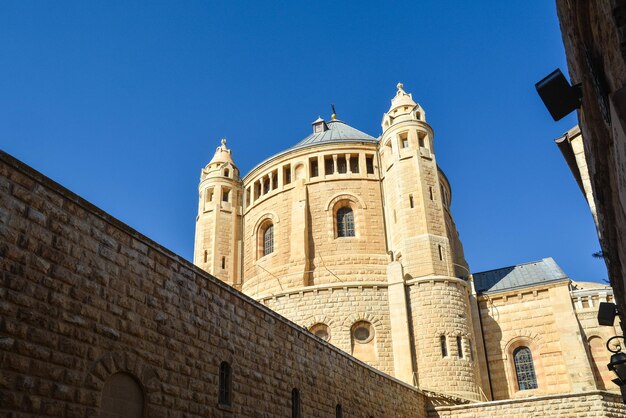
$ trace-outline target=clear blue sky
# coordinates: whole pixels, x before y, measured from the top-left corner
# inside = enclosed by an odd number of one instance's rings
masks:
[[[600,249],[592,220],[582,195],[553,141],[577,122],[574,114],[555,124],[535,93],[533,84],[557,67],[567,69],[554,1],[530,1],[260,2],[161,1],[157,2],[112,1],[92,2],[0,1],[0,147],[187,259],[192,257],[199,174],[224,136],[243,174],[266,157],[287,148],[308,135],[317,115],[328,118],[333,102],[342,121],[378,137],[381,118],[400,80],[424,108],[435,133],[436,156],[453,187],[453,212],[472,271],[480,271],[552,256],[574,280],[603,280],[607,275],[603,262],[590,255]]]

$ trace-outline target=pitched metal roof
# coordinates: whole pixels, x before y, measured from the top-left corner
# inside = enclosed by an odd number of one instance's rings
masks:
[[[487,293],[508,290],[567,279],[568,277],[550,256],[538,261],[492,270],[473,274],[474,282],[477,293]]]
[[[326,122],[328,130],[321,132],[311,134],[286,151],[289,151],[325,143],[355,142],[353,141],[377,143],[377,139],[348,125],[342,121],[338,120],[333,120]]]

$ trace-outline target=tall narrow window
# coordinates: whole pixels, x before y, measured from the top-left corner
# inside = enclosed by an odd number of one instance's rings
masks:
[[[224,188],[222,191],[222,201],[224,202],[228,202],[229,200],[230,189],[228,189]]]
[[[367,156],[366,157],[366,168],[367,174],[374,174],[374,165],[373,156],[369,155]]]
[[[336,418],[343,418],[343,413],[341,404],[337,404],[336,407]]]
[[[429,186],[429,197],[431,201],[434,200],[434,194],[433,187],[431,186]]]
[[[462,337],[461,336],[457,336],[456,338],[457,348],[458,357],[460,358],[464,358],[463,347],[462,341]]]
[[[227,167],[224,171],[224,175],[225,177],[229,177],[230,175],[230,171]]]
[[[265,230],[263,234],[263,255],[267,255],[273,252],[274,251],[273,234],[273,226],[271,223]]]
[[[316,157],[312,158],[311,158],[309,162],[310,172],[310,177],[315,177],[319,176],[319,173],[318,158]]]
[[[401,142],[401,148],[409,148],[408,133],[406,132],[399,134],[400,144]]]
[[[347,173],[347,163],[346,156],[344,155],[339,155],[337,159],[337,169],[338,173],[343,174]]]
[[[208,257],[208,252],[206,249],[204,252],[204,261],[206,264]]]
[[[341,207],[337,212],[337,237],[355,237],[354,222],[354,215],[352,209],[348,207]]]
[[[443,247],[440,245],[438,245],[438,250],[439,258],[442,262],[443,260]]]
[[[214,188],[208,188],[206,192],[206,201],[209,202],[213,200]]]
[[[334,170],[334,162],[332,156],[326,156],[324,160],[325,170],[325,175],[329,175],[333,174]]]
[[[519,390],[524,390],[535,389],[538,387],[531,350],[527,347],[523,346],[517,348],[513,353],[515,368]]]
[[[294,388],[292,391],[292,418],[300,418],[301,416],[300,395],[300,393],[298,389]]]
[[[440,338],[441,351],[442,357],[448,357],[447,340],[445,335],[441,335]]]
[[[229,362],[221,362],[219,369],[219,394],[218,403],[223,406],[231,406],[232,402],[232,371]]]
[[[409,194],[409,198],[410,208],[414,208],[414,204],[413,195],[411,194]]]
[[[221,262],[221,268],[224,269],[225,269],[225,264],[226,258],[227,257],[223,256]]]
[[[286,165],[283,170],[284,170],[283,175],[283,182],[284,184],[288,184],[291,183],[291,169],[290,165]]]
[[[424,147],[427,145],[425,144],[426,134],[423,132],[418,132],[418,139],[419,147],[425,148]]]
[[[355,155],[351,155],[350,162],[350,171],[353,173],[359,173],[359,155],[357,154]]]

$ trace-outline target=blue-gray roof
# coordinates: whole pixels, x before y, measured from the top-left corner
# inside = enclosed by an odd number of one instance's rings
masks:
[[[475,286],[477,293],[485,293],[501,291],[519,288],[563,280],[569,278],[551,257],[537,261],[473,274]]]
[[[353,142],[355,141],[377,143],[377,139],[348,125],[342,121],[338,120],[333,120],[326,122],[328,129],[327,131],[317,133],[313,133],[308,136],[286,151],[313,146],[324,143],[330,143]]]

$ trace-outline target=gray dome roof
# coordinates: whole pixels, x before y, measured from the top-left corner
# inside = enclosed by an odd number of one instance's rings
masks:
[[[292,147],[284,151],[288,151],[328,143],[355,142],[363,142],[378,143],[377,139],[348,125],[342,121],[338,120],[332,120],[327,122],[328,130],[321,132],[311,134]]]
[[[357,142],[363,142],[375,144],[378,143],[378,139],[371,136],[348,125],[342,121],[336,119],[326,122],[320,118],[313,123],[326,123],[327,130],[320,132],[311,134],[293,146],[278,153],[266,159],[255,166],[243,177],[246,177],[256,169],[271,160],[279,156],[294,150],[302,149],[323,144],[329,144]]]

